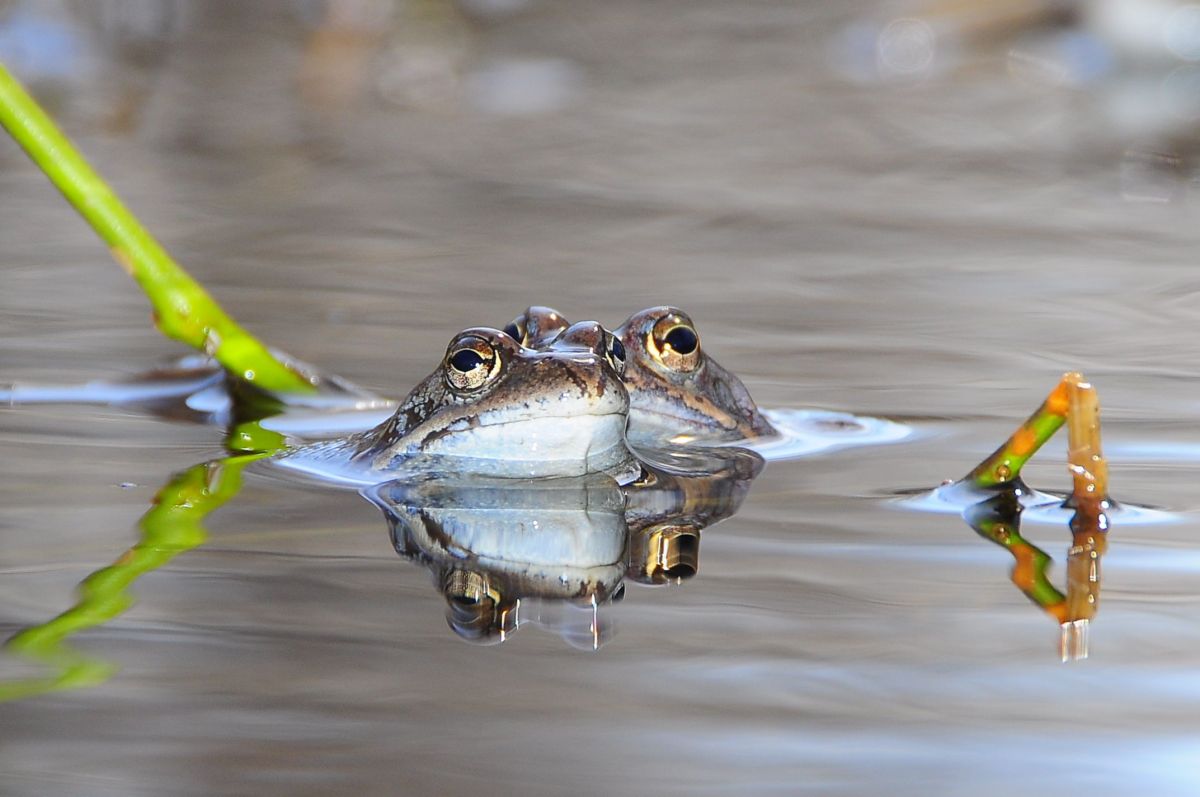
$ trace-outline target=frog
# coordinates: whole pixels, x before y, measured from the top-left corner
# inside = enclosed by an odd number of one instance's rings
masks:
[[[778,436],[777,431],[759,409],[743,383],[703,350],[697,329],[689,314],[673,306],[656,306],[635,313],[611,333],[620,344],[619,353],[625,363],[622,376],[630,396],[630,417],[628,431],[629,440],[642,443],[726,443]],[[552,347],[571,325],[560,312],[546,306],[530,306],[503,329],[509,337],[537,350]]]
[[[466,329],[453,337],[438,368],[419,383],[386,420],[369,430],[341,438],[295,447],[277,457],[277,464],[340,481],[368,485],[419,472],[434,471],[458,475],[534,478],[561,477],[603,472],[627,481],[640,475],[640,466],[624,440],[630,399],[621,377],[625,363],[613,354],[613,336],[595,322],[582,322],[568,327],[554,344],[538,351],[527,347],[499,330],[483,327]]]

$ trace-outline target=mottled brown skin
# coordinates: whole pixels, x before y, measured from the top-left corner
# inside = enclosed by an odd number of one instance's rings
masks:
[[[662,306],[639,311],[613,332],[623,343],[626,355],[623,379],[629,392],[631,404],[629,434],[635,440],[666,440],[679,435],[693,436],[696,441],[732,441],[772,435],[777,432],[761,413],[747,390],[737,377],[722,367],[703,350],[690,317],[678,308]],[[550,308],[531,305],[508,326],[507,332],[517,331],[522,344],[535,348],[550,346],[569,326],[561,314]],[[673,355],[654,342],[655,329],[662,330],[682,325],[695,333],[695,351],[685,358]]]

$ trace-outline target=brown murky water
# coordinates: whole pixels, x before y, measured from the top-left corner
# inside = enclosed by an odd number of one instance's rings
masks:
[[[872,4],[565,3],[422,5],[318,30],[319,3],[258,10],[233,2],[163,4],[168,43],[149,43],[100,14],[78,17],[75,71],[33,83],[142,219],[239,319],[296,356],[391,395],[427,374],[455,330],[504,321],[531,302],[612,324],[647,304],[676,303],[693,313],[709,347],[769,407],[819,407],[903,420],[920,433],[908,442],[769,464],[736,517],[705,533],[699,575],[677,588],[633,587],[608,613],[616,632],[598,652],[583,652],[535,623],[499,646],[469,646],[451,632],[428,572],[397,558],[377,510],[356,495],[251,476],[241,494],[208,520],[209,542],[138,580],[132,610],[74,638],[75,647],[120,668],[105,684],[0,705],[0,792],[6,795],[261,794],[969,794],[1195,795],[1200,788],[1197,516],[1200,445],[1195,330],[1200,328],[1199,234],[1189,180],[1168,175],[1145,191],[1130,191],[1128,148],[1149,145],[1109,121],[1103,92],[1014,80],[1004,61],[1012,32],[964,50],[959,66],[917,81],[852,82],[831,65],[831,42]],[[1008,583],[1010,556],[978,538],[957,515],[898,510],[892,496],[963,474],[1027,414],[1066,369],[1082,369],[1099,385],[1116,497],[1172,511],[1175,523],[1114,525],[1089,660],[1060,664],[1057,626]],[[67,609],[76,583],[136,541],[135,523],[170,474],[221,454],[221,432],[117,408],[33,406],[0,409],[0,629],[5,635]],[[150,329],[140,293],[14,146],[0,146],[0,380],[62,383],[133,373],[180,351]],[[1060,443],[1027,469],[1038,487],[1067,487]],[[1061,563],[1070,535],[1058,524],[1024,529]],[[4,656],[0,679],[37,674],[31,662]],[[9,4],[10,16],[54,5]],[[1186,154],[1178,132],[1159,137]]]

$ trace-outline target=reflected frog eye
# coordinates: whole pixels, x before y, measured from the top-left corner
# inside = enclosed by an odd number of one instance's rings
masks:
[[[607,338],[606,355],[610,363],[619,374],[624,374],[626,359],[626,351],[624,345],[620,339],[614,335],[606,333]]]
[[[660,319],[653,327],[646,341],[647,349],[657,361],[665,367],[677,371],[688,372],[696,370],[701,365],[699,336],[689,318],[678,313],[671,313]]]
[[[479,388],[493,379],[501,372],[501,360],[497,352],[489,342],[476,336],[468,336],[456,340],[449,348],[445,361],[445,377],[450,386],[458,391],[471,391]]]

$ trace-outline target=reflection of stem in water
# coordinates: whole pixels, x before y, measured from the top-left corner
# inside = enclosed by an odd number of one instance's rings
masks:
[[[75,634],[113,620],[129,609],[135,601],[129,589],[140,576],[160,568],[177,556],[203,544],[208,537],[202,523],[207,516],[239,493],[242,483],[242,472],[246,465],[263,458],[284,445],[281,435],[263,429],[256,423],[246,423],[232,430],[227,441],[232,450],[247,452],[192,467],[176,475],[157,494],[151,507],[139,523],[141,539],[112,564],[93,573],[80,583],[78,600],[71,608],[45,623],[20,631],[5,644],[8,649],[53,668],[54,676],[0,684],[0,702],[53,691],[96,685],[107,680],[117,669],[111,664],[76,651],[66,642]]]
[[[1101,452],[1098,403],[1094,389],[1088,383],[1076,382],[1069,386],[1066,398],[1068,405],[1069,465],[1073,478],[1073,491],[1069,502],[1077,510],[1070,523],[1074,542],[1068,551],[1066,595],[1059,591],[1049,581],[1045,573],[1052,560],[1045,552],[1023,539],[1019,532],[1021,507],[1016,491],[1011,485],[1001,493],[970,508],[965,514],[966,519],[980,535],[1007,549],[1016,561],[1011,576],[1013,583],[1030,599],[1060,623],[1060,650],[1063,660],[1087,658],[1090,622],[1098,609],[1100,590],[1100,560],[1107,548],[1107,464]]]
[[[1053,560],[1048,554],[1022,537],[1020,533],[1020,521],[1021,505],[1012,491],[1007,491],[995,497],[971,507],[964,516],[977,533],[1009,551],[1015,562],[1010,579],[1029,599],[1060,622],[1065,622],[1067,597],[1050,583],[1046,571]]]
[[[1107,547],[1106,535],[1096,529],[1080,511],[1072,519],[1073,545],[1068,549],[1067,570],[1067,590],[1065,594],[1053,586],[1046,573],[1053,559],[1041,549],[1023,538],[1020,533],[1020,519],[1021,507],[1015,491],[1006,491],[967,510],[964,516],[973,529],[983,537],[1005,548],[1015,558],[1010,580],[1030,599],[1060,624],[1060,652],[1064,660],[1087,658],[1089,626],[1098,609],[1100,590],[1100,560]]]

